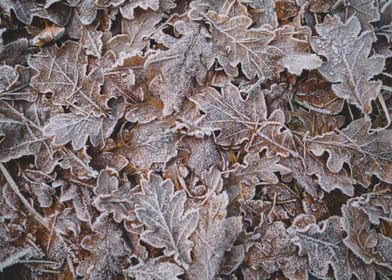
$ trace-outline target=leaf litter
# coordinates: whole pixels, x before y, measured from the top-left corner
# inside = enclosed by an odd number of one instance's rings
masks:
[[[0,279],[114,279],[156,280],[327,279],[352,280],[389,279],[392,275],[392,133],[390,110],[392,106],[392,7],[388,0],[224,0],[34,0],[28,1],[0,0]]]

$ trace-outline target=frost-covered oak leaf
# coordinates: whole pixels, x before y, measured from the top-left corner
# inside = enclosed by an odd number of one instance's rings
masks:
[[[213,46],[212,53],[217,59],[225,71],[230,76],[238,76],[238,71],[237,67],[240,63],[243,72],[248,79],[254,79],[257,75],[260,80],[270,79],[278,76],[283,69],[279,62],[282,57],[282,53],[278,48],[268,45],[274,38],[274,33],[268,28],[264,26],[256,29],[250,27],[252,24],[252,18],[242,15],[231,17],[219,15],[215,12],[209,11],[203,18],[209,23],[212,35],[212,42]]]
[[[129,262],[130,251],[122,237],[122,232],[118,225],[111,220],[109,214],[101,214],[92,225],[92,229],[94,233],[84,236],[80,244],[83,249],[89,252],[89,255],[85,256],[78,265],[76,270],[76,274],[90,280],[112,280],[117,279],[116,276],[121,275],[123,270]]]
[[[392,255],[391,251],[392,245],[392,238],[385,236],[374,229],[370,229],[371,225],[368,215],[359,207],[361,206],[356,203],[355,198],[348,201],[347,205],[343,205],[342,210],[343,216],[341,219],[343,227],[347,231],[347,236],[344,240],[344,243],[358,256],[363,259],[364,262],[369,263],[373,263],[390,268],[392,267]]]
[[[201,279],[210,280],[214,279],[219,273],[225,251],[230,250],[242,230],[242,221],[241,217],[233,217],[227,218],[226,208],[229,202],[226,192],[216,195],[214,194],[209,198],[205,204],[200,207],[200,217],[198,226],[193,234],[191,238],[195,245],[193,250],[194,258],[192,263],[186,272],[188,279],[193,280]]]
[[[165,116],[171,114],[174,110],[178,111],[185,97],[191,90],[194,86],[195,81],[202,86],[205,82],[207,71],[213,64],[213,60],[211,56],[211,42],[207,39],[210,35],[204,26],[199,24],[180,20],[173,25],[176,32],[180,34],[180,38],[174,37],[162,32],[157,32],[152,38],[169,49],[165,50],[158,50],[149,54],[145,64],[148,69],[158,71],[160,74],[153,79],[150,86],[153,92],[159,95],[164,105],[163,113]]]
[[[340,280],[347,280],[352,279],[353,274],[359,279],[374,279],[375,273],[373,267],[368,265],[350,251],[343,242],[346,233],[340,222],[340,217],[336,216],[331,216],[320,225],[314,224],[307,225],[304,229],[293,226],[287,231],[294,236],[293,241],[299,248],[299,255],[308,255],[309,261],[309,266],[312,271],[312,273],[321,277],[326,276],[329,270],[330,264],[333,269],[335,279]]]
[[[317,68],[322,65],[322,60],[315,54],[310,53],[310,44],[306,39],[302,38],[298,38],[295,34],[301,34],[301,36],[306,38],[311,36],[311,29],[307,27],[301,27],[296,30],[292,25],[287,25],[283,27],[275,30],[275,37],[270,45],[278,48],[282,51],[283,55],[282,59],[280,61],[283,66],[292,74],[301,75],[303,70],[312,70]]]
[[[31,85],[37,90],[44,93],[51,92],[53,96],[52,100],[54,104],[66,106],[71,106],[76,103],[78,107],[83,107],[83,110],[88,112],[93,110],[102,114],[108,109],[107,101],[112,96],[101,96],[100,91],[101,87],[104,82],[104,77],[101,69],[96,68],[92,69],[88,75],[86,74],[87,62],[87,56],[82,52],[82,48],[80,44],[73,41],[67,41],[60,49],[56,46],[44,47],[39,54],[32,56],[29,60],[29,65],[38,72],[31,80]]]
[[[370,120],[359,119],[350,123],[348,127],[340,131],[330,132],[314,138],[310,140],[309,149],[317,156],[321,156],[324,152],[328,152],[328,159],[326,165],[332,172],[336,173],[343,169],[343,163],[348,163],[350,167],[353,178],[366,187],[370,184],[371,178],[374,174],[385,182],[392,183],[392,130],[388,129],[374,132],[370,132],[371,126]]]
[[[121,102],[118,102],[112,109],[111,114],[106,117],[98,117],[91,114],[87,115],[83,115],[75,113],[65,113],[57,115],[51,118],[49,122],[44,129],[44,134],[47,136],[54,136],[53,143],[55,145],[64,145],[71,141],[74,150],[78,150],[83,148],[89,137],[91,144],[95,147],[106,140],[105,139],[109,137],[113,130],[117,122],[122,116],[124,112],[125,104]]]
[[[353,15],[344,25],[338,18],[327,16],[322,24],[316,25],[316,29],[319,35],[311,38],[311,43],[312,47],[318,54],[326,57],[327,61],[323,63],[318,70],[327,80],[333,83],[332,88],[335,94],[339,97],[344,98],[347,102],[356,106],[366,114],[370,114],[372,110],[371,101],[377,98],[382,85],[381,81],[376,81],[370,80],[376,75],[383,71],[385,63],[385,58],[380,55],[373,55],[369,57],[371,51],[374,36],[373,32],[367,31],[358,36],[361,31],[361,26],[357,18]]]
[[[133,277],[137,280],[179,280],[178,276],[182,275],[184,272],[182,268],[173,263],[165,262],[162,257],[157,259],[149,258],[146,262],[137,264],[126,269],[123,272],[132,277]]]
[[[286,156],[291,152],[292,136],[288,130],[282,131],[284,124],[284,117],[283,112],[279,109],[272,112],[267,119],[267,108],[263,94],[259,88],[249,93],[245,100],[241,95],[239,89],[235,86],[231,84],[226,84],[222,89],[222,93],[220,93],[212,87],[203,88],[201,93],[191,98],[205,114],[198,121],[198,126],[203,129],[206,134],[210,134],[214,131],[221,131],[216,139],[217,143],[224,146],[229,146],[241,144],[246,140],[250,141],[251,149],[260,151],[267,148],[267,155],[271,157],[277,154]]]
[[[148,181],[144,180],[141,181],[142,192],[135,195],[136,207],[135,209],[138,220],[146,226],[146,230],[141,233],[141,240],[154,247],[159,248],[164,248],[164,254],[168,256],[173,256],[177,263],[187,269],[192,261],[190,253],[193,246],[193,242],[189,240],[190,235],[192,234],[197,226],[199,218],[199,211],[196,209],[185,210],[186,193],[182,190],[176,192],[172,180],[164,180],[158,175],[151,173]]]

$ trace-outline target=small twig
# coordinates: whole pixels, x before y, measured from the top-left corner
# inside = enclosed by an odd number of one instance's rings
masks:
[[[2,163],[0,163],[0,169],[11,188],[19,198],[22,202],[24,205],[37,220],[39,222],[49,231],[50,231],[48,224],[45,220],[43,216],[34,209],[20,191],[19,188],[8,171]]]

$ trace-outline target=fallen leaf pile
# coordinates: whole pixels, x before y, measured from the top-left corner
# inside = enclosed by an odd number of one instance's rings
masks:
[[[392,1],[383,0],[34,0],[0,0],[0,279],[177,280],[350,279],[367,280],[392,278]]]

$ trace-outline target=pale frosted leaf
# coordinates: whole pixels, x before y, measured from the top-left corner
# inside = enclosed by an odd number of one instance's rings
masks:
[[[294,245],[291,241],[291,236],[286,233],[286,228],[283,222],[278,221],[271,224],[263,221],[261,225],[255,229],[256,236],[261,236],[260,242],[257,241],[252,244],[247,253],[245,262],[249,264],[254,270],[258,269],[262,271],[261,275],[266,275],[259,279],[268,279],[271,275],[273,273],[281,269],[284,275],[289,279],[295,279],[299,280],[303,279],[307,279],[307,263],[305,258],[298,256],[296,247]]]
[[[135,194],[135,198],[137,206],[135,210],[138,218],[147,228],[141,235],[142,240],[154,247],[161,248],[165,248],[164,253],[169,256],[173,256],[177,263],[187,268],[191,262],[190,252],[193,246],[193,242],[188,239],[197,226],[199,217],[199,213],[197,209],[185,210],[186,193],[183,190],[175,192],[173,183],[169,180],[164,180],[158,175],[151,173],[148,181],[142,180],[141,184],[142,188],[142,193]]]
[[[134,12],[136,8],[140,8],[144,10],[150,9],[156,11],[159,9],[159,5],[160,1],[158,0],[126,0],[126,1],[120,8],[121,13],[125,19],[133,19],[134,17]]]
[[[122,232],[118,225],[113,222],[107,214],[101,214],[92,225],[93,234],[87,235],[81,240],[80,246],[89,252],[88,256],[84,257],[78,265],[76,270],[76,274],[90,280],[115,280],[117,276],[122,275],[122,271],[129,264],[128,257],[130,253],[122,237]]]
[[[177,144],[178,156],[184,159],[183,161],[196,175],[201,176],[204,170],[208,170],[214,165],[218,166],[222,166],[222,161],[220,153],[216,145],[211,137],[198,138],[186,136],[181,138],[181,139]]]
[[[348,201],[347,205],[343,205],[342,210],[343,215],[342,224],[347,233],[347,237],[344,239],[344,243],[357,255],[362,258],[364,262],[369,263],[373,262],[389,268],[392,267],[392,254],[389,252],[392,247],[392,239],[379,233],[374,229],[370,228],[371,224],[368,217],[364,211],[358,207],[355,206],[355,198]]]
[[[109,196],[118,189],[119,181],[117,177],[115,175],[118,173],[116,171],[108,168],[106,169],[101,170],[98,176],[96,186],[94,190],[95,194],[99,196],[104,197]]]
[[[250,27],[252,23],[251,17],[243,16],[239,16],[231,17],[220,15],[210,11],[204,18],[210,24],[211,28],[213,48],[212,52],[222,66],[226,73],[230,76],[238,76],[238,71],[236,67],[240,64],[243,72],[248,79],[254,79],[257,75],[260,80],[271,79],[278,76],[284,70],[278,61],[282,56],[281,50],[268,44],[274,39],[274,33],[266,27],[262,27],[255,29]]]
[[[37,94],[34,91],[30,86],[30,80],[34,73],[33,72],[32,68],[16,65],[15,69],[7,65],[5,65],[0,68],[0,100],[24,100],[32,102],[37,98]]]
[[[236,164],[234,165],[235,170],[230,173],[229,179],[232,184],[240,184],[244,182],[248,184],[256,185],[261,182],[266,183],[275,184],[279,182],[278,176],[274,173],[279,173],[283,175],[289,173],[290,169],[287,168],[279,163],[279,157],[277,157],[270,159],[264,156],[260,157],[259,153],[248,153],[244,158],[244,165]]]
[[[51,108],[47,107],[48,101],[42,98],[33,103],[25,101],[0,101],[0,134],[3,138],[0,143],[0,161],[5,162],[27,155],[34,155],[36,165],[41,168],[51,171],[57,162],[57,158],[54,156],[54,152],[46,136],[43,135],[43,124],[47,122],[50,116]]]
[[[136,13],[135,18],[131,20],[124,18],[122,19],[121,24],[122,34],[117,35],[111,38],[110,39],[107,44],[110,49],[119,57],[122,52],[132,52],[141,51],[147,46],[148,42],[148,37],[156,30],[155,26],[161,21],[162,15],[156,12],[148,11],[149,12]]]
[[[240,2],[247,5],[251,7],[253,9],[249,9],[249,12],[252,16],[253,21],[259,26],[261,26],[265,24],[269,24],[270,25],[274,28],[278,28],[278,21],[277,16],[275,10],[275,1],[273,0],[241,0]]]
[[[27,25],[31,24],[34,16],[49,20],[61,26],[65,26],[70,18],[71,14],[71,10],[69,6],[62,3],[56,3],[47,8],[43,8],[42,4],[38,1],[34,0],[29,1],[9,0],[2,0],[0,3],[0,7],[5,15],[11,16],[11,10],[15,12],[16,17],[22,22]]]
[[[311,44],[314,50],[320,55],[324,56],[328,59],[318,70],[326,79],[333,83],[332,88],[336,95],[347,100],[350,104],[354,104],[366,114],[372,112],[371,101],[375,99],[379,93],[381,86],[381,81],[369,81],[383,70],[385,64],[385,60],[382,56],[376,55],[369,57],[373,40],[373,32],[363,32],[358,38],[361,28],[358,20],[354,15],[343,25],[338,18],[327,16],[322,24],[316,26],[317,33],[321,36],[312,37]]]
[[[51,118],[50,122],[44,129],[44,134],[48,136],[54,136],[53,144],[57,145],[64,145],[72,140],[72,147],[76,150],[83,148],[89,138],[91,143],[94,147],[105,141],[106,138],[110,136],[119,118],[121,118],[125,107],[123,103],[119,103],[112,109],[112,113],[107,118],[103,117],[98,117],[91,115],[86,116],[73,113],[66,113],[57,115]]]
[[[380,224],[380,221],[384,220],[390,222],[392,221],[392,190],[390,185],[381,183],[376,185],[373,193],[365,194],[357,198],[355,202],[357,207],[361,208],[368,216],[371,223],[376,225]]]
[[[125,150],[131,163],[140,168],[149,168],[153,163],[164,164],[169,160],[176,155],[177,151],[175,146],[178,135],[172,130],[173,120],[174,119],[170,118],[164,120],[138,125],[131,130],[128,136],[124,136],[124,138],[129,139],[128,146]]]
[[[217,0],[196,0],[191,2],[189,6],[190,8],[188,14],[189,18],[193,20],[200,20],[204,17],[202,16],[209,11],[213,11],[218,14],[230,16],[243,15],[247,16],[248,12],[245,6],[238,1],[234,0],[223,1]]]
[[[371,125],[370,120],[359,119],[350,123],[348,127],[340,131],[327,133],[323,135],[310,140],[309,149],[317,156],[321,156],[324,152],[328,152],[328,160],[326,165],[332,172],[336,173],[342,170],[344,162],[349,164],[353,178],[366,187],[369,185],[372,175],[376,175],[384,181],[392,183],[392,175],[391,171],[392,161],[392,143],[391,145],[392,130],[385,130],[373,132],[369,132]]]
[[[92,215],[92,209],[91,204],[92,200],[90,191],[83,187],[72,183],[64,182],[59,181],[57,185],[61,185],[61,195],[59,201],[62,203],[69,201],[71,201],[77,218],[81,221],[91,223]]]
[[[327,275],[329,269],[329,265],[331,265],[333,269],[335,279],[339,280],[344,279],[350,280],[353,273],[360,279],[373,279],[365,277],[375,276],[374,269],[370,266],[368,266],[357,257],[350,252],[343,242],[345,236],[345,232],[340,222],[340,217],[335,216],[331,216],[320,225],[311,224],[302,229],[293,227],[289,229],[289,232],[295,236],[293,240],[296,245],[300,248],[300,255],[307,254],[309,259],[309,265],[313,273],[321,277]],[[353,263],[357,265],[352,266]]]
[[[94,28],[89,26],[90,27],[84,27],[82,28],[81,37],[81,42],[82,46],[86,49],[86,54],[94,56],[100,59],[102,50],[103,45],[102,40],[103,33],[104,32],[95,30]]]
[[[153,79],[150,85],[151,90],[155,93],[159,95],[164,105],[163,114],[168,115],[174,111],[179,111],[179,108],[188,92],[194,87],[194,80],[200,84],[204,84],[208,69],[212,66],[213,60],[211,56],[211,43],[207,38],[211,36],[206,29],[201,25],[194,23],[180,20],[174,23],[174,29],[181,35],[180,39],[158,31],[152,38],[163,44],[169,49],[165,50],[158,50],[150,54],[147,59],[145,64],[148,69],[155,70],[160,74]]]
[[[315,54],[310,53],[310,45],[308,41],[304,38],[310,37],[311,33],[311,29],[307,27],[295,28],[289,25],[286,25],[279,29],[275,30],[275,37],[270,45],[278,48],[282,51],[283,55],[282,59],[280,61],[285,68],[292,74],[299,75],[305,70],[311,70],[316,69],[321,66],[322,60]],[[295,35],[300,33],[301,37]]]
[[[207,114],[198,119],[198,126],[204,129],[206,133],[210,134],[214,131],[221,131],[216,139],[217,143],[225,146],[236,145],[240,144],[246,140],[252,140],[250,144],[252,149],[260,151],[266,148],[268,156],[272,156],[278,154],[285,156],[289,153],[292,143],[291,135],[288,130],[282,131],[284,124],[284,116],[282,110],[274,110],[267,119],[267,110],[263,93],[258,88],[248,94],[247,99],[243,99],[237,87],[228,83],[222,89],[222,94],[213,88],[203,88],[203,92],[192,98],[199,108]]]
[[[201,205],[199,212],[200,215],[199,224],[191,238],[195,245],[193,251],[195,258],[189,268],[186,272],[187,276],[190,280],[200,279],[212,280],[218,275],[225,251],[230,250],[238,236],[242,230],[242,223],[240,217],[234,217],[226,218],[226,208],[229,202],[227,194],[225,192],[218,195],[213,194],[202,207]]]
[[[150,258],[144,263],[139,263],[138,265],[132,266],[124,270],[124,274],[125,273],[130,276],[135,278],[137,280],[179,280],[178,276],[182,275],[184,273],[183,269],[175,264],[168,262],[166,262],[160,258],[154,259]]]
[[[133,197],[136,192],[139,191],[138,188],[131,188],[131,184],[127,181],[121,182],[120,186],[117,178],[113,176],[108,177],[107,170],[102,170],[97,180],[97,186],[95,189],[96,196],[93,201],[93,204],[100,212],[105,213],[105,212],[112,213],[114,220],[119,224],[122,220],[134,215],[132,212],[134,208],[134,201]]]

